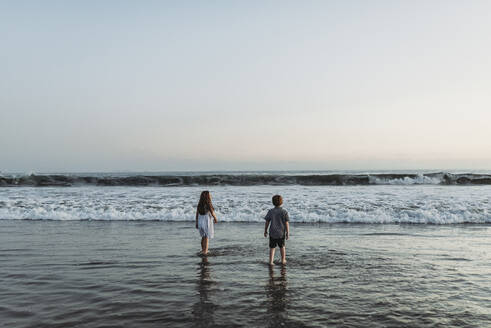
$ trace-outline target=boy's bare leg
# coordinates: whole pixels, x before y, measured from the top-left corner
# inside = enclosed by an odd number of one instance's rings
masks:
[[[284,246],[285,247],[281,247],[280,250],[282,261],[281,259],[282,263],[282,264],[286,264],[286,247]]]
[[[273,259],[274,261],[275,249],[276,248],[270,248],[269,257],[269,264],[272,265],[274,264]]]

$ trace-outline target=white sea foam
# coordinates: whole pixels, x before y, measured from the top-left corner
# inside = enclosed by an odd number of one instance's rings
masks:
[[[386,179],[374,176],[369,176],[370,184],[381,185],[422,185],[426,184],[433,185],[437,185],[442,183],[442,177],[434,177],[426,176],[422,174],[417,174],[417,176],[413,178],[409,177],[399,178],[390,178]]]
[[[210,187],[219,220],[231,222],[261,222],[268,209],[272,206],[270,201],[272,194],[281,193],[285,200],[284,208],[289,211],[292,222],[406,223],[441,224],[468,223],[491,223],[491,186],[436,186],[426,185],[340,186],[288,186]],[[57,187],[41,188],[22,187],[20,188],[0,188],[0,219],[69,220],[150,220],[173,221],[194,221],[195,207],[202,187],[177,187],[173,188],[151,187],[75,187],[69,188]]]

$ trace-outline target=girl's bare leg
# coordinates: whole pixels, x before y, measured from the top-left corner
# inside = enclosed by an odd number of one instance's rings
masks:
[[[280,250],[282,260],[282,264],[286,264],[286,247],[281,247]]]
[[[206,238],[204,237],[202,237],[201,242],[201,253],[204,253],[205,249],[205,243],[204,243]]]
[[[271,265],[275,264],[273,263],[275,252],[275,248],[270,248],[269,257],[269,264]]]
[[[208,253],[209,239],[205,237],[204,236],[202,240],[203,246],[202,245],[203,250],[203,254],[207,254]]]

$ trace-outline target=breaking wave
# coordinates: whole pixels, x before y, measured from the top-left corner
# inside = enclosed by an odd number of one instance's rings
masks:
[[[0,187],[26,186],[45,187],[61,186],[65,187],[89,185],[94,186],[161,186],[165,187],[186,186],[228,186],[281,185],[285,186],[290,185],[316,186],[329,185],[491,185],[491,174],[461,173],[457,174],[453,173],[439,172],[435,173],[408,173],[354,174],[202,174],[180,175],[141,175],[137,174],[127,175],[118,175],[102,174],[90,175],[68,174],[40,174],[18,175],[0,175]]]

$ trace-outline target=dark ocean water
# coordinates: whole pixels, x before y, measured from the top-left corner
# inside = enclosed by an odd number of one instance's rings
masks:
[[[292,223],[291,238],[287,245],[287,266],[267,266],[267,241],[262,235],[263,224],[257,223],[221,223],[216,226],[216,238],[211,241],[211,254],[207,257],[198,257],[199,237],[192,222],[126,221],[54,221],[0,220],[0,327],[326,327],[490,327],[491,320],[491,226],[487,224],[435,225],[313,224]]]

